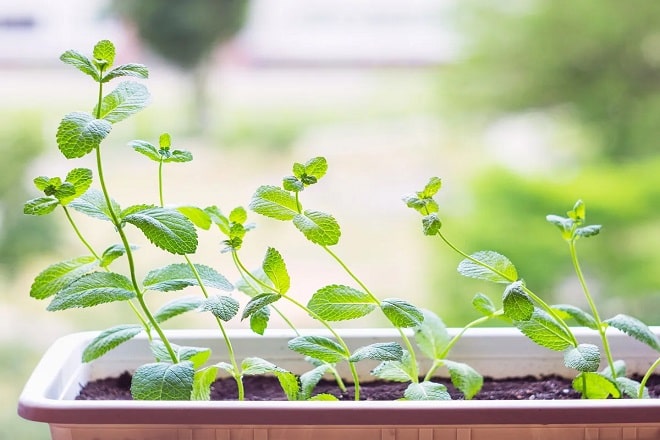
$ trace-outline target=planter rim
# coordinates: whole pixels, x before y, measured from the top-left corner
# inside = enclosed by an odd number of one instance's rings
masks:
[[[58,376],[53,372],[68,363],[97,332],[85,332],[68,335],[57,340],[46,353],[25,386],[18,403],[18,414],[25,419],[54,424],[125,424],[170,425],[174,424],[203,425],[404,425],[521,424],[585,424],[660,423],[660,399],[573,400],[479,401],[423,401],[269,402],[212,401],[208,402],[182,401],[82,401],[58,399],[48,395],[47,390],[65,386],[79,378]],[[477,343],[495,344],[498,338],[526,339],[514,328],[477,328],[467,332],[464,337]],[[209,330],[175,330],[167,333],[175,340],[184,340],[188,338],[217,339],[217,333]],[[392,338],[397,334],[389,329],[346,329],[340,331],[343,337],[372,335],[381,338]],[[292,337],[289,330],[273,330],[262,338],[280,339]],[[255,336],[248,330],[231,330],[232,338],[251,337]],[[639,345],[632,344],[631,352],[646,357],[654,351],[642,352]],[[593,337],[593,331],[579,328],[575,331],[578,337]],[[310,334],[324,334],[319,330],[309,330]],[[660,335],[660,327],[652,327],[655,333]]]

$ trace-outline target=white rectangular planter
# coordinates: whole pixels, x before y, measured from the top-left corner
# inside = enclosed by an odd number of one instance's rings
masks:
[[[19,402],[19,415],[30,420],[49,423],[53,440],[119,440],[138,439],[161,440],[386,440],[496,440],[528,438],[573,440],[620,439],[660,439],[660,399],[635,400],[631,399],[604,400],[542,401],[306,402],[208,402],[74,401],[82,385],[91,380],[120,374],[152,360],[146,339],[138,336],[91,364],[80,363],[81,353],[95,333],[78,333],[59,339],[44,356],[26,385]],[[563,366],[563,355],[538,347],[513,329],[471,329],[451,352],[451,359],[468,363],[485,376],[500,377],[533,374],[575,374]],[[238,359],[256,355],[297,373],[308,371],[309,365],[286,347],[292,332],[272,330],[260,337],[248,331],[237,330],[230,333]],[[643,373],[657,357],[658,353],[622,334],[611,332],[611,343],[616,359],[625,359],[629,372]],[[173,331],[169,333],[174,344],[211,347],[215,360],[224,360],[225,348],[215,331]],[[395,331],[376,329],[359,329],[340,332],[351,348],[398,339]],[[576,334],[581,342],[599,343],[595,332],[576,328]],[[365,379],[375,364],[361,361],[357,366]]]

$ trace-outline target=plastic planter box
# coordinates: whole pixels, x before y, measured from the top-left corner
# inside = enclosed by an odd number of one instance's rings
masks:
[[[660,439],[660,399],[638,400],[633,399],[556,401],[296,402],[164,402],[127,401],[74,401],[82,384],[90,380],[115,375],[152,361],[146,340],[139,337],[127,342],[92,364],[80,363],[81,352],[94,333],[78,333],[59,339],[45,355],[26,385],[19,402],[18,414],[29,420],[49,423],[53,440],[117,440],[138,439],[161,440],[349,440],[497,440],[526,438],[574,440],[619,439]],[[550,352],[532,343],[513,329],[473,329],[467,333],[452,352],[452,359],[467,362],[485,375],[499,377],[526,374],[572,374],[563,367],[561,353]],[[260,337],[246,331],[235,331],[230,334],[238,357],[260,356],[294,372],[305,372],[310,366],[286,347],[292,333],[285,331],[271,331]],[[616,358],[626,360],[629,371],[644,372],[659,354],[626,336],[612,332],[611,341]],[[223,359],[224,348],[215,331],[175,331],[169,333],[176,344],[211,347],[216,360]],[[342,335],[353,348],[376,342],[397,340],[395,332],[379,329],[343,330]],[[577,329],[580,342],[599,342],[592,331]],[[357,365],[366,377],[375,364],[362,362]]]

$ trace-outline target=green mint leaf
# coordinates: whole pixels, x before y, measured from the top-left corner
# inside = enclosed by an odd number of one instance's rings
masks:
[[[230,212],[229,217],[229,221],[235,223],[244,224],[247,220],[247,211],[242,207],[236,207]]]
[[[101,259],[99,263],[100,267],[108,267],[111,263],[125,254],[126,250],[123,244],[116,244],[107,248],[103,253]],[[138,248],[135,246],[131,246],[131,250],[135,250]]]
[[[86,192],[89,188],[92,182],[92,171],[86,168],[75,168],[68,173],[65,180],[65,184],[69,184],[72,191],[67,194],[61,193],[56,195],[62,205],[66,205]]]
[[[215,366],[210,366],[196,371],[193,378],[193,385],[191,395],[191,400],[196,401],[209,401],[211,397],[211,386],[216,379],[219,367]]]
[[[106,73],[103,77],[101,82],[106,83],[116,78],[121,77],[134,77],[142,79],[146,79],[149,77],[149,73],[147,67],[141,64],[132,63],[128,63],[117,66],[111,70]]]
[[[431,198],[423,198],[419,196],[419,192],[418,194],[404,196],[402,199],[406,204],[410,208],[414,209],[418,212],[424,216],[435,214],[439,211],[439,207],[436,201]]]
[[[635,398],[635,399],[639,397],[639,390],[641,383],[629,378],[622,376],[615,378],[616,384],[621,393],[630,398]],[[650,398],[650,396],[647,388],[645,387],[642,393],[642,398],[646,399]]]
[[[555,215],[547,215],[546,218],[547,221],[555,225],[561,232],[564,239],[569,240],[572,238],[572,234],[574,222],[572,219]]]
[[[473,308],[485,316],[492,316],[496,311],[496,307],[492,300],[488,297],[482,293],[476,293],[472,300],[472,304]]]
[[[261,375],[275,372],[281,369],[274,364],[268,361],[258,357],[250,357],[244,359],[241,364],[241,370],[244,375]]]
[[[597,372],[600,364],[600,352],[598,347],[592,344],[580,344],[576,347],[569,347],[564,353],[564,362],[565,366],[582,372]]]
[[[582,372],[576,376],[572,383],[574,389],[589,399],[605,399],[611,396],[615,398],[619,398],[621,394],[616,384],[612,379],[595,372]],[[585,386],[585,380],[586,382],[586,389]]]
[[[289,192],[274,186],[260,186],[253,196],[249,206],[250,209],[259,214],[272,218],[284,221],[292,220],[295,216],[299,214],[298,210],[299,208],[296,199]]]
[[[494,251],[480,251],[471,255],[473,259],[484,264],[477,263],[469,259],[465,259],[458,265],[458,271],[462,276],[498,283],[510,283],[518,280],[518,275],[515,267],[508,258]],[[484,266],[485,265],[497,271],[496,272]]]
[[[149,240],[156,246],[173,254],[191,254],[196,251],[198,242],[197,235],[194,225],[187,218],[177,211],[172,209],[154,207],[135,212],[123,217],[123,221],[132,224],[140,229]]]
[[[288,176],[283,179],[282,186],[284,190],[294,192],[299,192],[304,190],[304,183],[294,176]]]
[[[271,312],[270,307],[266,306],[259,309],[250,315],[250,327],[253,332],[260,335],[263,335],[268,325],[269,320]]]
[[[168,150],[171,148],[172,144],[171,135],[168,133],[162,133],[159,137],[159,147],[163,150]]]
[[[93,56],[96,63],[99,67],[105,69],[109,68],[113,65],[115,57],[115,49],[114,45],[111,41],[107,40],[100,40],[95,46],[93,50]]]
[[[271,293],[263,293],[253,297],[246,305],[242,314],[241,321],[249,317],[254,313],[274,302],[280,299],[282,295]]]
[[[413,363],[410,355],[405,349],[401,361],[385,361],[380,363],[371,373],[376,377],[383,380],[398,382],[407,382],[412,381],[415,379],[417,368]]]
[[[452,400],[444,385],[428,381],[425,381],[420,383],[411,383],[404,392],[405,399],[418,401],[427,400]]]
[[[160,162],[162,158],[160,153],[158,149],[153,145],[147,141],[139,140],[134,140],[129,142],[129,146],[133,148],[137,152],[143,155],[156,162]]]
[[[84,156],[99,146],[102,140],[108,135],[111,130],[112,126],[109,121],[102,119],[95,119],[92,115],[82,112],[74,112],[66,115],[62,120],[57,130],[56,137],[58,147],[64,156],[68,159],[78,158]]]
[[[422,311],[415,306],[404,300],[396,298],[389,298],[381,301],[380,307],[387,318],[395,327],[402,328],[417,327],[422,324],[424,317]]]
[[[314,358],[329,363],[334,363],[348,359],[349,355],[345,351],[342,346],[333,340],[322,336],[300,336],[293,339],[288,342],[288,347],[292,350],[300,354]]]
[[[433,236],[438,234],[442,226],[442,223],[436,213],[432,213],[423,217],[422,221],[423,231],[424,235],[429,236]]]
[[[187,287],[194,286],[198,286],[199,282],[193,271],[189,265],[184,263],[173,264],[150,271],[146,276],[143,282],[145,288],[149,290],[161,291],[163,292],[181,290]],[[232,284],[223,276],[214,269],[205,265],[195,264],[194,268],[205,287],[229,291],[233,290]]]
[[[332,366],[328,364],[321,364],[313,369],[300,375],[299,379],[300,381],[300,391],[299,396],[301,400],[307,400],[312,397],[312,393],[314,389],[318,383],[328,371],[332,369]]]
[[[347,286],[339,285],[330,285],[322,288],[313,294],[307,305],[307,307],[315,313],[322,319],[329,321],[335,321],[356,319],[367,315],[373,311],[377,305],[371,297],[365,293]]]
[[[24,204],[23,213],[27,215],[46,215],[54,211],[60,203],[58,199],[49,195],[48,197],[39,197],[28,201]]]
[[[130,280],[126,277],[117,273],[105,272],[91,272],[81,277],[57,293],[47,308],[50,311],[63,310],[73,308],[83,308],[90,307],[109,302],[130,300],[137,295]]]
[[[274,372],[274,373],[278,380],[282,389],[286,396],[288,401],[294,401],[299,400],[299,386],[298,377],[294,374],[290,372],[279,369]]]
[[[116,216],[121,210],[119,204],[115,201],[111,199],[112,211],[110,209],[102,192],[95,189],[90,189],[81,196],[72,202],[71,202],[69,206],[77,211],[97,219],[108,221],[112,221],[112,212],[113,210]]]
[[[575,306],[570,305],[566,304],[558,304],[551,307],[564,319],[573,318],[579,325],[587,327],[593,330],[598,330],[598,325],[596,321],[592,315]]]
[[[82,72],[90,76],[97,82],[100,80],[100,75],[99,70],[93,62],[86,56],[76,51],[72,50],[68,50],[60,56],[60,60],[65,63],[73,66]]]
[[[168,152],[162,162],[169,163],[182,163],[189,162],[193,160],[193,156],[191,152],[184,150],[175,149]]]
[[[295,177],[299,179],[305,174],[305,165],[297,162],[293,164],[292,171]]]
[[[572,209],[566,213],[570,218],[579,223],[583,222],[586,218],[586,208],[584,202],[581,200],[577,200]]]
[[[99,263],[93,256],[84,256],[53,264],[38,274],[30,288],[30,297],[37,299],[43,299],[48,298],[56,294],[79,278],[95,269]]]
[[[280,253],[275,248],[268,248],[262,266],[263,271],[280,295],[284,295],[290,288],[290,278],[284,261]]]
[[[478,372],[468,365],[463,363],[446,360],[442,361],[449,371],[452,383],[457,389],[463,393],[466,400],[472,399],[481,389],[483,385],[483,377]]]
[[[556,351],[563,351],[573,344],[570,336],[563,327],[562,327],[549,315],[540,309],[536,308],[530,320],[515,322],[516,327],[524,334],[534,342],[546,348]]]
[[[304,170],[303,174],[298,177],[304,177],[304,175],[314,177],[317,181],[321,179],[326,173],[328,169],[328,165],[327,160],[323,157],[315,157],[306,162],[304,166]],[[297,168],[294,165],[294,174]]]
[[[301,231],[307,239],[316,244],[323,246],[331,246],[338,243],[341,233],[339,225],[335,219],[330,215],[322,212],[307,210],[302,214],[298,214],[293,218],[293,222],[297,229]]]
[[[648,326],[639,320],[630,316],[623,314],[619,314],[603,322],[607,323],[610,326],[615,328],[623,332],[654,349],[660,352],[660,339],[650,330]]]
[[[202,303],[203,300],[199,297],[195,296],[196,297],[188,297],[178,298],[164,305],[154,313],[154,318],[156,322],[161,323],[167,320],[193,310],[197,310]]]
[[[211,355],[211,350],[205,347],[201,347],[177,346],[176,348],[177,352],[177,356],[180,361],[188,361],[192,362],[194,368],[198,368],[208,361]]]
[[[84,350],[82,356],[82,361],[86,363],[93,361],[123,343],[131,339],[143,331],[142,325],[119,325],[105,330],[98,334],[87,346]]]
[[[143,109],[147,104],[149,100],[149,93],[147,89],[144,85],[133,82],[123,82],[118,85],[116,89],[102,99],[100,109],[96,106],[93,111],[94,115],[99,115],[99,118],[114,124],[123,120]]]
[[[366,359],[370,359],[380,361],[400,361],[403,356],[403,350],[400,344],[393,342],[388,342],[386,343],[376,343],[356,349],[348,360],[354,363]]]
[[[185,361],[175,364],[162,362],[143,365],[138,368],[133,376],[131,387],[131,394],[135,400],[188,400],[191,398],[195,372],[192,362]]]
[[[436,314],[429,310],[421,309],[424,318],[421,324],[415,327],[415,339],[418,346],[423,353],[429,358],[434,360],[441,358],[448,344],[451,339],[444,323]]]
[[[528,295],[524,292],[521,282],[517,281],[508,285],[503,294],[503,308],[505,316],[514,321],[526,321],[531,319],[534,309],[534,304]]]
[[[204,300],[200,307],[200,311],[209,311],[216,317],[221,320],[226,322],[232,319],[239,312],[239,304],[237,300],[232,297],[224,295],[214,295]]]
[[[431,198],[436,195],[441,188],[442,184],[442,180],[437,177],[431,177],[423,190],[419,195],[423,198]]]
[[[200,208],[192,206],[180,206],[175,209],[182,214],[196,226],[201,229],[205,230],[209,230],[212,224],[212,220],[210,215],[204,210]]]
[[[586,238],[594,236],[599,234],[602,228],[602,225],[591,225],[587,226],[581,227],[575,230],[575,235],[577,236]]]

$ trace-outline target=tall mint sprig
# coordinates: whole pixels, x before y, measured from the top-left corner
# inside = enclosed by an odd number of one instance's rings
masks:
[[[315,157],[304,163],[294,163],[291,175],[284,178],[281,186],[262,186],[257,189],[250,204],[250,208],[256,213],[282,221],[290,221],[308,240],[322,248],[347,274],[356,284],[358,288],[345,285],[333,284],[323,287],[314,293],[306,306],[316,319],[327,321],[340,321],[362,318],[378,308],[398,332],[406,349],[401,351],[392,344],[382,347],[370,347],[368,351],[360,350],[350,356],[343,354],[351,366],[354,361],[363,359],[367,352],[369,358],[401,366],[411,383],[404,393],[404,397],[411,400],[438,399],[450,399],[445,386],[427,381],[419,383],[419,370],[415,349],[403,329],[416,327],[422,324],[424,316],[422,311],[407,301],[397,298],[378,299],[364,283],[330,247],[338,244],[341,233],[339,225],[332,215],[320,211],[303,209],[299,195],[308,187],[317,183],[326,174],[328,167],[326,159],[322,157]],[[307,345],[319,343],[303,336],[291,341],[290,346],[294,351],[313,356]],[[332,341],[322,341],[327,346]]]
[[[239,312],[239,302],[229,295],[210,295],[208,289],[210,287],[227,291],[231,291],[235,288],[225,277],[209,266],[194,264],[188,255],[183,255],[186,264],[174,264],[152,271],[147,277],[151,283],[161,283],[164,290],[179,290],[196,284],[200,289],[204,299],[188,298],[178,299],[166,305],[165,310],[175,310],[179,313],[192,310],[208,311],[212,313],[224,340],[230,363],[208,367],[196,373],[202,382],[198,386],[198,390],[208,390],[219,368],[227,369],[237,383],[238,400],[244,400],[245,394],[241,369],[238,365],[232,343],[223,323],[229,321]],[[167,133],[160,135],[158,147],[146,141],[136,140],[128,143],[134,150],[158,163],[158,190],[160,207],[164,207],[163,168],[166,163],[183,163],[193,161],[193,156],[189,151],[172,148],[171,136]],[[211,224],[209,215],[199,207],[183,206],[176,208],[200,228],[208,229]]]
[[[154,282],[149,276],[139,283],[134,258],[135,247],[129,244],[125,229],[129,225],[137,227],[155,246],[173,254],[185,255],[196,251],[197,235],[194,225],[177,210],[151,205],[135,205],[123,209],[110,195],[105,177],[102,156],[102,142],[110,133],[114,125],[143,109],[148,104],[149,94],[145,86],[133,81],[123,81],[106,95],[103,86],[110,81],[122,77],[148,78],[147,68],[139,64],[124,64],[114,67],[115,49],[111,41],[103,40],[94,46],[92,59],[71,49],[61,56],[62,61],[73,66],[93,79],[97,85],[98,99],[91,112],[72,112],[63,118],[57,130],[56,137],[58,148],[66,159],[76,159],[94,152],[96,160],[96,172],[100,190],[91,188],[92,170],[77,168],[69,172],[63,183],[59,178],[38,177],[34,183],[46,196],[27,201],[24,210],[27,214],[40,215],[51,213],[57,206],[62,206],[68,220],[78,237],[91,254],[51,265],[37,276],[31,288],[31,296],[41,299],[52,298],[47,310],[62,310],[87,307],[118,301],[128,301],[139,320],[141,325],[119,325],[106,330],[93,339],[83,353],[83,361],[90,362],[144,331],[148,334],[157,362],[139,367],[133,378],[132,393],[137,399],[191,399],[195,382],[195,369],[200,367],[211,353],[208,349],[176,346],[169,341],[160,324],[175,315],[172,310],[154,314],[146,303],[145,294],[148,290],[168,291],[167,283]],[[94,218],[109,222],[120,238],[121,243],[112,245],[101,254],[95,252],[73,220],[68,207]],[[128,276],[108,270],[111,263],[124,255],[128,263]],[[158,339],[152,338],[152,331],[158,335]]]

